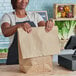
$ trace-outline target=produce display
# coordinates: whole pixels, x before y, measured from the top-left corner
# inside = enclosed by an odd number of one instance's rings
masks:
[[[73,16],[72,5],[59,5],[57,8],[57,18],[72,18]]]
[[[56,26],[58,27],[58,33],[59,39],[63,40],[67,40],[71,35],[76,35],[76,5],[74,4],[54,4],[54,10],[53,8],[54,14],[53,16],[55,25]]]
[[[68,39],[73,33],[74,35],[74,29],[76,26],[76,21],[74,20],[67,20],[69,21],[63,20],[65,21],[55,21],[55,25],[58,26],[59,38],[62,40]]]

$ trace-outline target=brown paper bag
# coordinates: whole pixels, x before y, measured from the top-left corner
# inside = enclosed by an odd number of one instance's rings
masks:
[[[28,34],[27,32],[26,32],[21,28],[18,29],[18,43],[19,57],[19,62],[21,71],[25,72],[26,73],[35,73],[44,72],[51,71],[51,64],[52,60],[50,56],[51,55],[58,54],[60,50],[60,48],[58,36],[58,30],[56,26],[54,26],[52,30],[53,31],[47,32],[49,33],[45,32],[45,31],[44,27],[34,27],[32,28],[32,32]]]

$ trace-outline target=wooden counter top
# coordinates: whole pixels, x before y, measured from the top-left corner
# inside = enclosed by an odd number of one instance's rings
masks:
[[[26,74],[19,71],[19,65],[0,65],[0,76],[72,76],[76,76],[76,71],[70,71],[62,67],[61,67],[56,63],[54,63],[53,67],[54,65],[53,69],[54,67],[54,73],[55,74],[51,75],[50,71],[49,73],[41,74],[35,75],[37,74]]]

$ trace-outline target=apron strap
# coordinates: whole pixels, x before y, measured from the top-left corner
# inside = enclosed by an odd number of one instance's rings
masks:
[[[6,64],[8,65],[11,64],[18,64],[19,63],[18,56],[18,42],[17,33],[16,31],[13,42],[9,48],[8,51],[8,55]]]

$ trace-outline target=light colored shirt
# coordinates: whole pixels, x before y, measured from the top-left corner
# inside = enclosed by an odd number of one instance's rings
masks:
[[[12,26],[16,25],[16,22],[20,22],[29,21],[27,20],[34,22],[34,23],[36,26],[37,27],[38,27],[38,23],[41,21],[45,21],[43,19],[38,13],[34,12],[27,12],[27,16],[23,18],[20,18],[16,16],[16,15],[11,12],[12,13],[5,13],[2,17],[0,24],[1,25],[5,22],[7,22]],[[11,36],[9,36],[10,43],[9,47],[10,47],[12,43],[14,38],[14,34]]]

